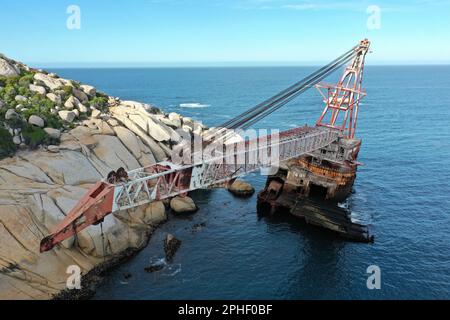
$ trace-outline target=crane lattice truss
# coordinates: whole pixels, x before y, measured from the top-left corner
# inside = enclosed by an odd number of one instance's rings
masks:
[[[126,179],[112,183],[105,179],[95,184],[59,224],[54,229],[52,233],[41,241],[41,252],[50,250],[56,245],[76,234],[91,225],[101,223],[106,215],[119,211],[134,208],[151,202],[186,194],[191,191],[228,183],[238,177],[271,166],[277,166],[279,162],[300,156],[327,146],[341,137],[353,137],[356,126],[358,102],[363,94],[361,90],[362,73],[364,66],[364,59],[370,45],[367,40],[363,40],[356,46],[338,58],[292,86],[223,124],[214,133],[214,139],[204,138],[211,144],[220,145],[219,151],[215,155],[190,164],[177,165],[170,162],[164,162],[131,171],[125,174]],[[271,135],[232,144],[226,142],[230,129],[246,128],[275,111],[308,89],[317,84],[327,76],[351,60],[352,62],[337,85],[328,87],[329,94],[325,99],[326,107],[316,127],[303,127],[281,132],[277,136]],[[346,111],[345,119],[350,118],[349,125],[335,125],[338,111]],[[325,124],[324,117],[330,109],[332,113],[331,122]],[[225,149],[229,150],[231,144],[232,153],[224,152]]]
[[[362,89],[362,82],[365,59],[366,54],[370,45],[369,40],[364,40],[359,44],[362,49],[360,54],[356,56],[351,64],[347,66],[343,75],[337,85],[321,84],[316,85],[316,87],[324,99],[325,108],[322,114],[318,120],[316,125],[340,130],[349,138],[354,138],[356,127],[359,108],[359,103],[366,94]]]
[[[198,189],[203,189],[222,184],[241,176],[264,168],[278,165],[280,161],[284,161],[324,147],[337,140],[340,135],[339,131],[319,128],[299,128],[284,132],[278,139],[273,139],[274,136],[262,137],[252,141],[247,141],[244,146],[244,150],[240,150],[239,142],[232,145],[228,144],[226,148],[231,148],[237,151],[229,155],[223,155],[191,165],[180,166],[167,162],[135,170],[128,173],[130,181],[121,185],[111,186],[114,190],[114,198],[112,212],[128,209],[154,201],[166,199]]]

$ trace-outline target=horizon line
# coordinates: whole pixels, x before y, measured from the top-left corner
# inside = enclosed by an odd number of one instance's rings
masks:
[[[229,62],[201,63],[152,63],[108,62],[74,62],[62,63],[58,62],[54,63],[44,62],[33,63],[25,63],[29,66],[35,68],[49,68],[60,69],[64,68],[83,69],[87,68],[98,69],[119,69],[150,68],[236,68],[240,67],[244,68],[249,67],[319,67],[328,63],[326,62],[269,62],[265,63],[259,62],[252,63],[248,62]],[[439,66],[450,66],[450,61],[426,62],[428,61],[416,62],[393,62],[376,62],[366,63],[366,66]]]

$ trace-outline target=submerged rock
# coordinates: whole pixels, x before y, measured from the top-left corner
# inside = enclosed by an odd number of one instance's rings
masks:
[[[124,272],[126,273],[123,273],[123,277],[127,280],[131,278],[132,276],[132,274],[128,272]]]
[[[165,264],[163,261],[159,261],[153,264],[148,267],[144,268],[145,271],[149,273],[151,273],[162,270],[164,268]]]
[[[179,248],[181,244],[181,241],[176,238],[172,234],[168,234],[166,237],[164,244],[164,248],[166,259],[166,261],[171,262],[175,254]]]
[[[191,232],[192,234],[196,233],[200,231],[205,227],[206,227],[206,223],[204,222],[200,223],[198,223],[193,226]]]

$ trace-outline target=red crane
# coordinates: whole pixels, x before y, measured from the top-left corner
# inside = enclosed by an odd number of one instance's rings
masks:
[[[369,40],[362,40],[359,44],[328,64],[281,92],[223,124],[215,131],[213,143],[220,146],[221,151],[231,147],[232,153],[219,152],[216,156],[189,164],[177,164],[165,162],[127,172],[122,170],[95,184],[61,222],[41,242],[40,251],[45,252],[91,225],[101,223],[106,216],[112,213],[184,194],[190,191],[227,183],[241,176],[268,166],[267,162],[259,161],[260,156],[264,154],[270,158],[269,165],[301,156],[329,145],[341,137],[353,137],[355,132],[359,102],[365,94],[361,89],[364,61],[370,45]],[[314,85],[327,89],[328,94],[324,96],[325,108],[315,127],[302,127],[242,142],[226,143],[229,129],[247,128],[277,110]],[[319,81],[352,60],[337,85],[318,85]],[[344,112],[343,124],[337,125],[340,112]],[[331,114],[330,119],[326,123],[325,116]],[[236,161],[239,157],[243,161]]]
[[[351,64],[345,68],[344,74],[336,85],[320,84],[316,86],[324,99],[325,108],[316,125],[341,130],[347,138],[354,138],[357,122],[359,107],[359,103],[366,94],[362,89],[362,83],[365,58],[371,43],[366,39],[360,42],[361,53],[355,57]]]

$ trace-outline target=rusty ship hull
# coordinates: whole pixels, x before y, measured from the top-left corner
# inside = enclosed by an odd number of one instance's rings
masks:
[[[258,195],[257,205],[259,214],[270,214],[287,213],[303,219],[307,223],[330,230],[345,238],[356,241],[369,242],[374,241],[366,226],[353,222],[348,210],[340,207],[336,204],[344,201],[350,195],[356,177],[357,167],[357,158],[361,145],[361,141],[357,139],[348,139],[342,138],[331,145],[310,154],[294,159],[282,164],[276,174],[268,177],[265,188]]]

